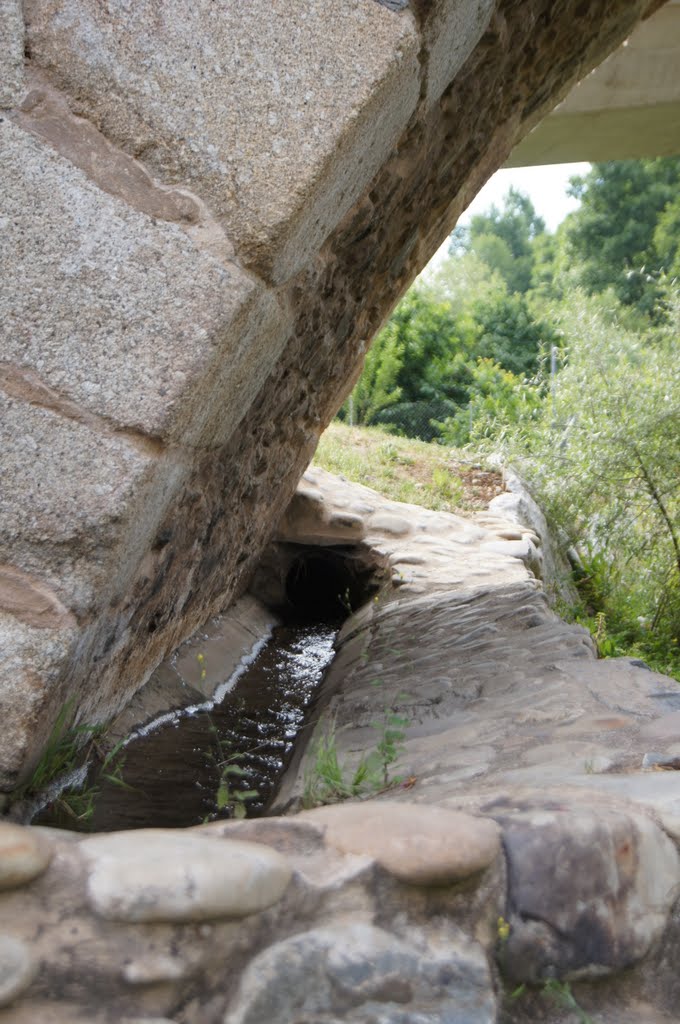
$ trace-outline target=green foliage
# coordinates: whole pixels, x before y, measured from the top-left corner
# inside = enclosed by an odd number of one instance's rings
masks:
[[[446,265],[429,284],[412,289],[395,311],[367,358],[364,370],[340,417],[356,422],[380,424],[399,434],[429,440],[440,438],[440,423],[456,418],[477,393],[479,358],[495,361],[501,368],[517,375],[534,374],[541,349],[557,341],[553,325],[533,311],[526,295],[509,291],[503,276],[483,263],[477,249]],[[494,235],[499,245],[507,247],[508,242]]]
[[[226,813],[230,818],[241,819],[247,817],[247,808],[248,802],[257,799],[259,795],[258,790],[246,788],[241,784],[248,774],[246,770],[238,763],[246,758],[244,754],[231,751],[230,746],[225,740],[220,737],[214,724],[211,720],[209,728],[213,736],[215,747],[215,762],[219,772],[219,779],[215,795],[216,814],[207,819]]]
[[[560,981],[554,979],[545,982],[543,988],[543,994],[549,998],[558,1008],[569,1010],[576,1014],[578,1018],[579,1024],[595,1024],[593,1019],[579,1004],[573,994],[569,983]]]
[[[583,566],[579,585],[584,603],[579,616],[585,620],[604,611],[608,625],[606,653],[619,653],[653,634],[672,658],[672,646],[680,635],[680,430],[680,365],[666,334],[650,328],[644,336],[625,330],[609,304],[576,295],[556,313],[564,336],[566,358],[552,389],[527,417],[505,415],[501,428],[497,419],[488,429],[495,447],[504,446],[508,457],[521,464],[524,475],[567,544],[581,551]],[[517,391],[536,395],[537,383],[519,385]]]
[[[317,740],[314,749],[314,761],[305,775],[304,790],[302,801],[306,809],[359,796],[364,793],[368,775],[368,767],[365,760],[361,760],[353,772],[349,772],[339,762],[336,743],[335,723],[330,723]]]
[[[328,722],[324,730],[320,733],[313,749],[314,760],[305,775],[302,803],[306,809],[347,799],[363,797],[382,792],[402,782],[401,776],[394,776],[391,771],[402,755],[407,719],[388,708],[380,719],[371,723],[377,734],[376,747],[367,755],[361,758],[353,771],[339,761],[337,749],[335,721]],[[377,679],[372,685],[382,685]]]
[[[676,198],[668,202],[657,221],[654,231],[653,242],[659,263],[670,277],[676,279],[680,278],[680,195],[676,195]]]
[[[471,371],[470,402],[452,417],[438,424],[443,443],[461,447],[473,441],[478,442],[485,438],[492,438],[495,444],[509,430],[537,415],[542,405],[542,389],[536,386],[528,387],[523,379],[516,376],[491,359],[480,359]]]
[[[594,1020],[580,1005],[573,994],[569,983],[552,978],[544,983],[539,991],[541,997],[548,1000],[560,1009],[569,1011],[577,1016],[578,1024],[595,1024]],[[525,984],[521,984],[510,993],[508,998],[513,1001],[525,997],[534,990]]]
[[[464,252],[474,252],[493,270],[499,273],[504,280],[509,291],[523,293],[527,291],[531,284],[534,259],[533,246],[535,240],[545,232],[545,222],[537,215],[529,197],[511,187],[506,196],[501,210],[494,206],[486,213],[473,216],[468,227],[454,229],[451,241],[451,251],[454,256]]]
[[[524,295],[507,293],[476,302],[472,308],[472,313],[481,330],[474,350],[477,358],[492,360],[508,371],[518,376],[533,375],[536,371],[541,350],[549,347],[558,340],[554,325],[533,314]]]
[[[390,426],[395,432],[430,440],[437,433],[430,426],[431,418],[443,418],[455,409],[455,400],[461,398],[465,393],[454,373],[450,372],[449,361],[458,344],[456,318],[449,306],[414,287],[399,305],[367,355],[363,372],[341,412],[341,418],[356,424],[378,423]]]
[[[100,777],[115,785],[129,789],[123,778],[124,757],[121,752],[125,743],[120,741],[102,758],[98,754],[97,743],[107,728],[102,724],[72,724],[74,701],[68,701],[61,708],[42,754],[28,782],[13,794],[13,801],[31,801],[45,794],[51,787],[58,792],[50,805],[81,824],[91,819],[100,790],[96,783]],[[99,767],[93,770],[86,767],[94,755],[100,759]],[[80,767],[79,776],[68,782]]]
[[[218,812],[228,811],[230,817],[241,819],[246,817],[248,801],[257,798],[259,794],[257,790],[238,788],[233,785],[233,779],[243,779],[248,773],[234,762],[243,756],[233,753],[226,761],[221,764],[221,775],[216,794],[216,806]]]
[[[399,401],[402,391],[397,383],[403,364],[404,343],[394,322],[390,321],[386,327],[378,336],[366,356],[363,371],[349,399],[343,408],[343,418],[350,419],[352,423],[367,424],[374,422],[378,413]]]
[[[657,279],[671,248],[675,250],[666,228],[656,226],[668,205],[676,201],[680,177],[680,157],[596,163],[586,176],[573,178],[571,193],[581,200],[580,208],[567,218],[566,243],[570,259],[579,265],[578,280],[590,294],[601,293],[611,286],[622,303],[636,306],[643,314],[653,314],[658,307]],[[673,215],[667,213],[669,229]]]
[[[51,732],[46,745],[30,779],[20,791],[20,797],[34,796],[46,789],[53,782],[74,771],[82,759],[81,753],[84,743],[89,739],[93,739],[101,733],[101,727],[97,726],[71,724],[74,702],[70,700],[62,706]]]
[[[408,724],[408,719],[387,709],[382,720],[373,721],[372,726],[377,732],[377,742],[375,751],[368,757],[367,764],[370,778],[379,778],[383,789],[395,784],[401,779],[391,778],[390,771],[392,767],[398,760],[402,752],[402,744],[405,738],[405,729]]]
[[[314,461],[316,465],[377,490],[391,499],[419,505],[436,510],[453,512],[471,508],[479,509],[485,506],[465,489],[460,473],[466,471],[466,467],[454,461],[451,452],[439,445],[426,443],[420,440],[388,435],[382,429],[373,427],[351,428],[344,424],[336,422],[331,424],[321,437]]]

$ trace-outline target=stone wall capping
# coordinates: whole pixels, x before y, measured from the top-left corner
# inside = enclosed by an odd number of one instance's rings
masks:
[[[325,826],[326,843],[345,853],[369,854],[386,870],[402,881],[417,885],[446,885],[479,873],[490,866],[500,852],[499,829],[492,820],[406,802],[395,803],[385,800],[331,806],[302,813],[310,820]]]
[[[155,830],[136,830],[97,836],[81,841],[79,849],[88,862],[88,898],[93,911],[105,918],[127,922],[202,921],[223,918],[240,918],[265,910],[281,898],[291,878],[292,868],[281,854],[261,844],[219,839],[214,836],[159,829]]]

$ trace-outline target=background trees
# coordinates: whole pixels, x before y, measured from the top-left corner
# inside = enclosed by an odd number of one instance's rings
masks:
[[[351,401],[354,423],[380,423],[392,431],[443,443],[501,450],[523,469],[568,547],[580,550],[581,617],[606,616],[612,650],[622,643],[664,668],[680,668],[680,388],[680,158],[595,164],[587,175],[572,179],[571,189],[581,204],[551,235],[526,197],[511,189],[501,209],[493,208],[453,233],[448,260],[407,294],[376,341]]]
[[[658,279],[662,270],[669,270],[677,248],[677,232],[672,242],[673,225],[678,228],[678,187],[680,183],[680,160],[672,158],[594,164],[586,176],[572,178],[571,193],[581,200],[579,211],[567,219],[565,239],[568,260],[577,267],[577,279],[589,294],[601,293],[611,286],[623,305],[636,307],[641,314],[652,315],[659,301]],[[675,216],[666,209],[672,204],[676,207]]]

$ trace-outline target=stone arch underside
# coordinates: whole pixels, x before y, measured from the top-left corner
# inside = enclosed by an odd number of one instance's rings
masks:
[[[83,720],[105,719],[123,706],[167,652],[243,590],[325,427],[356,378],[369,340],[483,183],[546,112],[659,4],[654,0],[415,0],[409,5],[383,5],[372,0],[224,3],[140,0],[133,5],[70,0],[4,0],[0,70],[3,287],[0,362],[2,485],[0,493],[0,711],[6,736],[0,754],[0,789],[10,791],[31,767],[64,704]]]

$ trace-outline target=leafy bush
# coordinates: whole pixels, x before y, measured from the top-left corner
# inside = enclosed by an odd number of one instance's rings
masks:
[[[505,448],[506,457],[517,463],[566,543],[581,551],[585,569],[580,584],[584,598],[583,614],[606,613],[609,635],[616,634],[628,645],[656,637],[649,650],[660,645],[673,664],[672,647],[680,636],[680,368],[670,333],[650,328],[644,336],[623,329],[610,308],[577,293],[559,312],[565,347],[565,361],[550,390],[542,383],[518,384],[516,393],[528,392],[527,415],[516,416],[517,398],[510,402],[504,415],[487,422],[492,446]],[[533,405],[541,386],[546,397]]]

